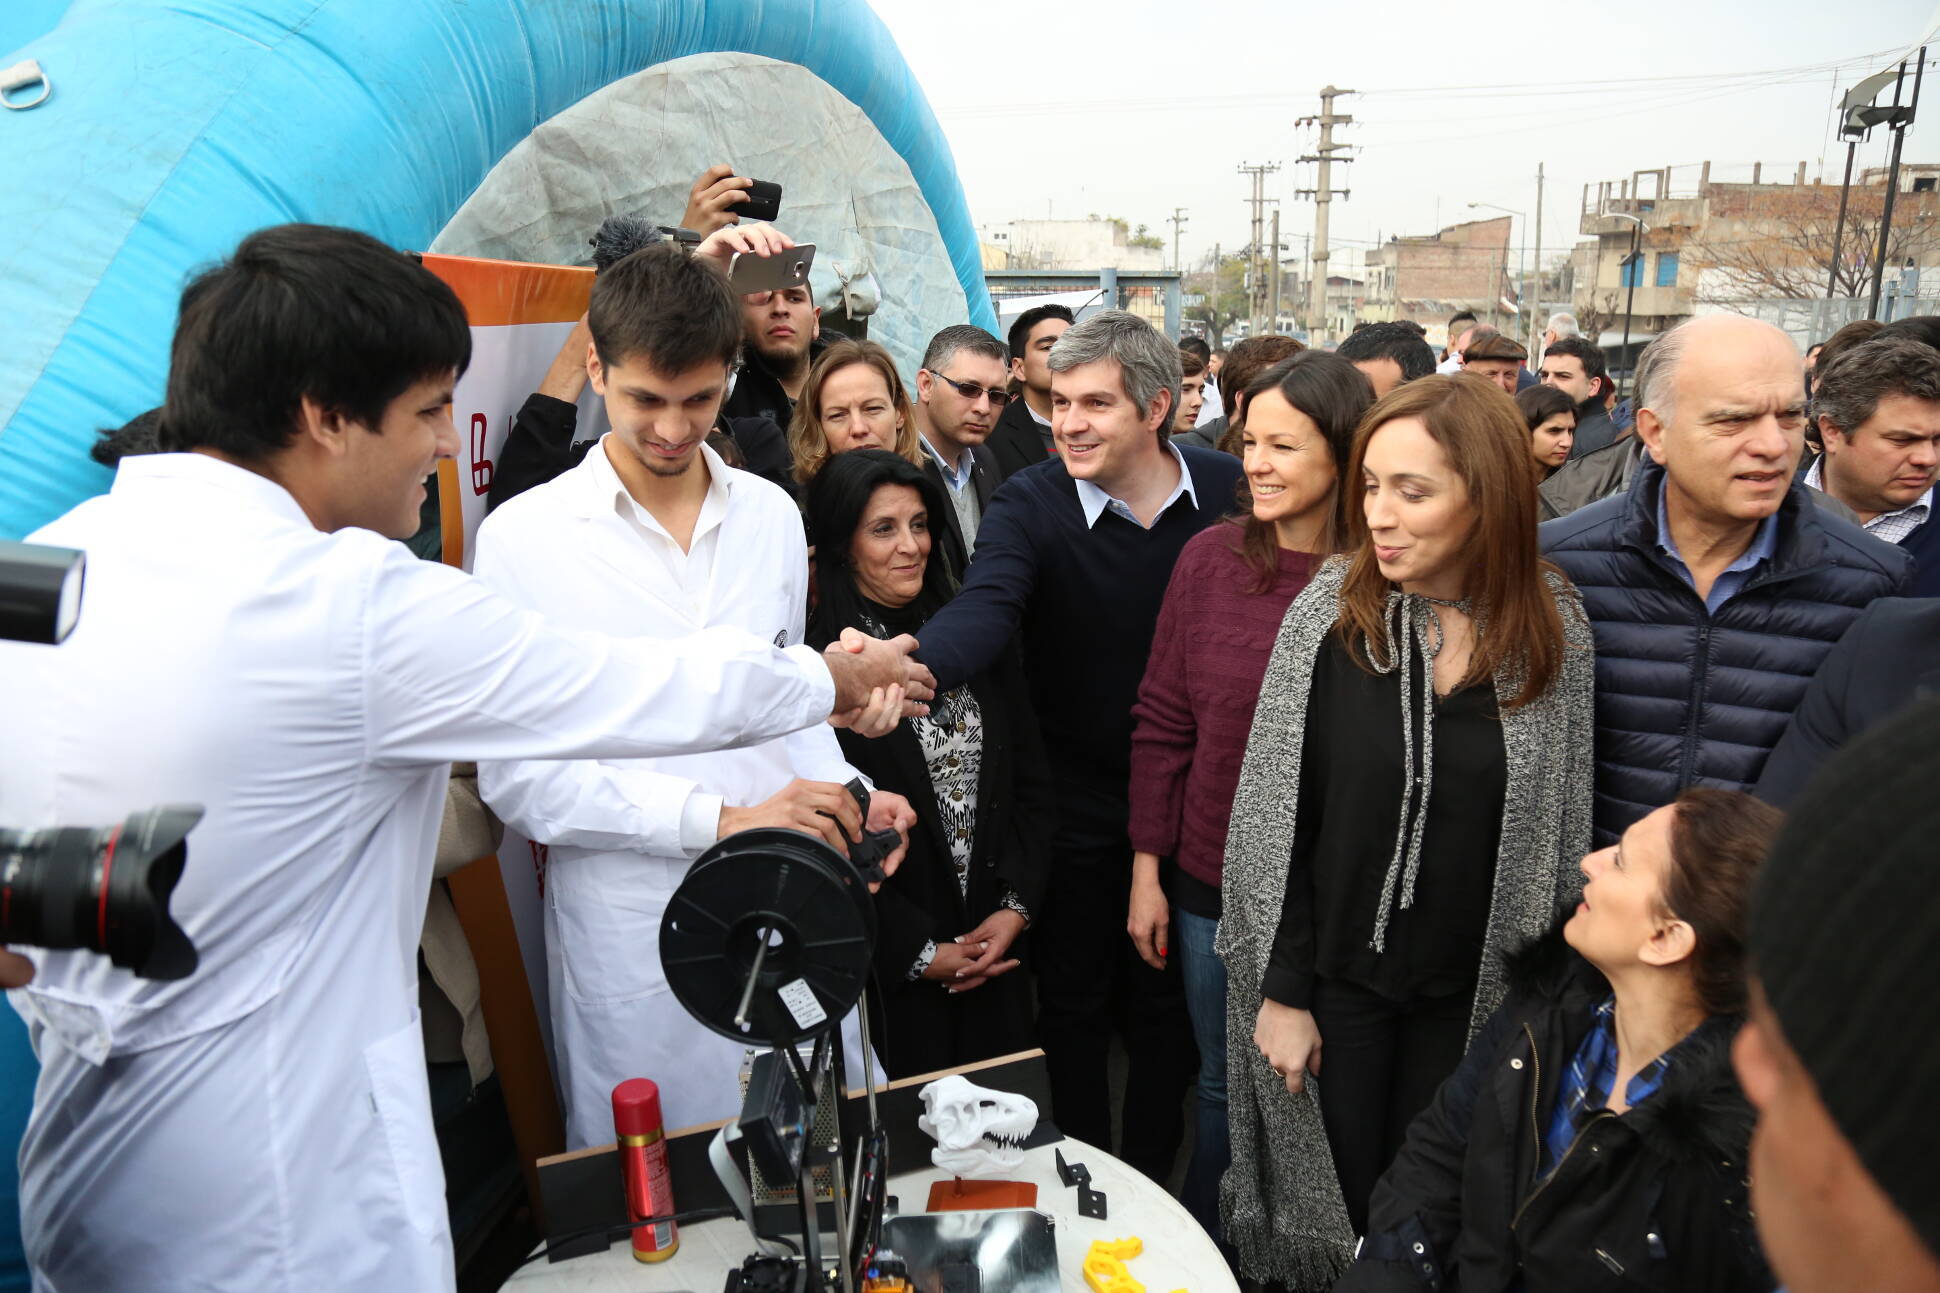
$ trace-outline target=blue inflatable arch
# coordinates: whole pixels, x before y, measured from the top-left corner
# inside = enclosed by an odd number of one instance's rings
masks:
[[[133,0],[31,0],[0,31],[27,42],[0,61],[39,60],[54,86],[48,102],[27,112],[0,112],[0,153],[9,159],[9,184],[0,187],[0,308],[8,341],[0,353],[0,537],[19,537],[106,486],[108,475],[85,456],[96,433],[160,402],[177,297],[187,275],[260,226],[295,220],[355,226],[401,248],[426,248],[499,159],[538,125],[587,95],[645,68],[697,53],[745,52],[803,66],[856,105],[908,166],[932,212],[966,299],[966,318],[994,329],[976,237],[945,139],[891,36],[863,0],[173,0],[165,7]]]

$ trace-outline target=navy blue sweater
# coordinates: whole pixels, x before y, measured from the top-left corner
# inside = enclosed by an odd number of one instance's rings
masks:
[[[1189,538],[1234,509],[1242,466],[1230,455],[1182,447],[1198,503],[1183,494],[1148,530],[1108,510],[1088,530],[1074,482],[1058,458],[1018,471],[1000,486],[983,515],[969,572],[960,593],[921,629],[921,654],[945,689],[986,670],[1021,632],[1027,674],[1051,769],[1060,791],[1061,832],[1074,843],[1106,842],[1126,835],[1132,708],[1146,665],[1160,607],[1176,559]]]
[[[1914,557],[1916,565],[1914,578],[1907,595],[1920,598],[1940,597],[1940,520],[1932,516],[1900,542],[1899,546]]]

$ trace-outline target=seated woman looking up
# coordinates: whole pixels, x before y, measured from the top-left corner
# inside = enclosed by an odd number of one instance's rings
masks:
[[[1752,1114],[1732,1072],[1730,1046],[1746,1009],[1745,937],[1750,885],[1782,821],[1778,811],[1741,792],[1694,788],[1631,826],[1618,844],[1583,859],[1584,898],[1564,925],[1510,959],[1511,994],[1411,1130],[1399,1156],[1374,1190],[1369,1238],[1336,1293],[1438,1289],[1584,1293],[1652,1288],[1754,1293],[1774,1286],[1753,1233],[1745,1183]]]
[[[918,816],[903,863],[876,895],[878,921],[874,976],[887,1026],[875,1033],[874,1044],[891,1078],[920,1074],[1026,1049],[1033,1044],[1031,994],[1019,967],[1019,939],[1042,901],[1053,822],[1051,786],[1020,665],[1013,654],[985,673],[935,698],[926,717],[906,720],[885,738],[849,740],[838,732],[845,758],[880,789],[905,794]],[[949,506],[923,469],[888,451],[869,448],[839,454],[825,462],[807,489],[807,521],[818,536],[818,600],[807,641],[823,649],[849,626],[880,637],[920,628],[956,591],[932,540],[929,519]]]

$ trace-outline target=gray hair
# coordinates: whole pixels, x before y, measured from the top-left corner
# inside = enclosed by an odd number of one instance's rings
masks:
[[[1665,423],[1671,422],[1676,371],[1685,351],[1694,318],[1685,321],[1666,331],[1644,348],[1635,370],[1632,395],[1634,409],[1650,408]]]
[[[1880,336],[1837,354],[1832,361],[1818,368],[1811,404],[1815,420],[1822,416],[1841,432],[1848,435],[1871,419],[1882,399],[1897,395],[1940,403],[1940,352],[1928,345],[1904,337]]]
[[[1127,311],[1105,310],[1065,330],[1050,350],[1047,362],[1052,373],[1060,373],[1107,358],[1120,364],[1123,391],[1144,415],[1150,415],[1160,392],[1169,392],[1171,411],[1179,408],[1182,365],[1179,348],[1145,320]],[[1162,425],[1161,437],[1169,428]]]
[[[1546,326],[1546,332],[1554,334],[1558,338],[1581,336],[1579,321],[1574,314],[1567,312],[1556,312],[1550,316]]]
[[[931,338],[920,367],[932,373],[939,373],[961,351],[992,358],[1008,366],[1010,356],[1007,346],[987,331],[974,325],[960,324],[945,327]]]

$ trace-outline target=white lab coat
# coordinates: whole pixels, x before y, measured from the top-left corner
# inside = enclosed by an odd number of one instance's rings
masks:
[[[93,1293],[121,1290],[425,1290],[453,1285],[453,1261],[418,1022],[415,960],[451,759],[472,757],[648,755],[767,739],[821,721],[834,702],[825,665],[730,628],[678,642],[626,641],[556,629],[456,570],[422,561],[370,531],[317,532],[281,486],[203,455],[179,454],[125,459],[110,493],[86,502],[33,537],[89,553],[85,604],[76,633],[60,648],[0,643],[0,820],[14,827],[109,823],[157,801],[206,805],[172,909],[202,955],[197,973],[177,983],[147,983],[89,953],[36,953],[37,980],[9,997],[26,1021],[43,1068],[21,1153],[23,1230],[38,1289]]]
[[[664,1125],[670,1129],[731,1117],[740,1109],[737,1077],[746,1047],[711,1032],[689,1016],[670,992],[659,961],[658,936],[666,905],[692,860],[716,840],[721,807],[760,804],[796,777],[841,783],[858,775],[844,760],[833,730],[825,725],[733,750],[644,759],[481,761],[480,794],[508,826],[549,847],[544,899],[550,1005],[569,1150],[612,1142],[611,1091],[626,1078],[649,1077],[660,1086]],[[711,482],[687,552],[627,494],[601,443],[573,470],[504,504],[484,522],[476,544],[476,574],[508,598],[562,625],[627,635],[678,636],[717,626],[733,626],[778,643],[800,643],[806,630],[807,550],[800,515],[786,493],[768,481],[726,466],[709,447],[701,451]],[[859,1042],[851,1030],[847,1053],[859,1056]]]

